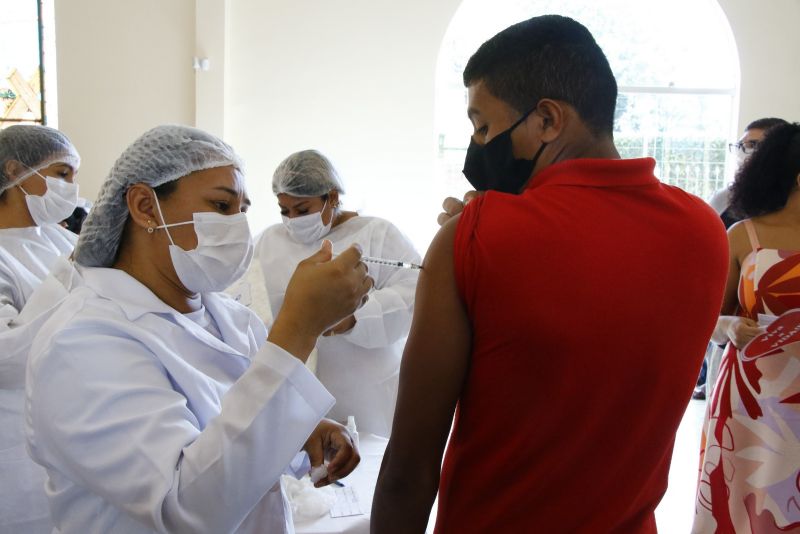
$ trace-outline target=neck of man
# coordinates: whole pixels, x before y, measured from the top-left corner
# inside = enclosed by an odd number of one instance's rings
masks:
[[[555,140],[546,147],[533,172],[533,176],[545,168],[560,162],[576,159],[621,159],[611,136],[595,136],[583,127],[583,131],[579,131]]]

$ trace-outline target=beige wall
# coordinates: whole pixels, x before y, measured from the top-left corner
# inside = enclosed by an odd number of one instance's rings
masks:
[[[225,115],[224,110],[226,80],[227,42],[227,16],[230,0],[195,0],[195,56],[209,60],[209,69],[196,72],[195,80],[195,125],[219,137],[224,136]]]
[[[74,141],[85,159],[81,172],[82,194],[92,199],[114,158],[134,137],[155,124],[170,122],[195,124],[223,136],[242,154],[247,164],[250,193],[255,202],[251,218],[255,231],[280,220],[270,189],[271,172],[280,160],[292,151],[315,146],[330,155],[351,187],[345,205],[369,212],[374,199],[380,199],[380,215],[395,221],[423,246],[436,230],[435,224],[421,228],[405,221],[433,221],[444,191],[434,175],[436,141],[434,137],[434,76],[441,39],[461,0],[145,0],[131,3],[120,0],[57,0],[56,5],[59,125]],[[739,125],[759,116],[775,115],[800,121],[800,101],[795,94],[800,82],[800,1],[778,0],[756,3],[746,0],[718,0],[729,19],[740,54],[742,78]],[[196,55],[210,57],[210,71],[194,74],[190,60]]]
[[[226,136],[247,162],[250,193],[257,203],[251,211],[251,225],[257,229],[281,220],[270,188],[272,171],[291,152],[307,148],[317,148],[329,155],[342,173],[348,193],[344,200],[346,208],[370,209],[365,199],[379,199],[380,216],[396,222],[417,241],[424,242],[436,232],[435,218],[443,193],[433,185],[435,148],[434,129],[434,80],[437,57],[442,38],[460,0],[270,0],[232,0],[229,21],[229,79],[226,103]],[[401,223],[408,217],[428,217],[433,224],[414,233]]]
[[[195,41],[194,0],[59,0],[55,3],[57,68],[58,74],[59,128],[69,136],[80,151],[83,161],[79,176],[82,196],[94,199],[101,183],[116,158],[129,143],[147,129],[162,122],[193,124],[195,119],[195,74],[191,67]]]

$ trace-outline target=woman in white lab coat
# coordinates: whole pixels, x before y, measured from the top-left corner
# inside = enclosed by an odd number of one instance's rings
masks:
[[[302,448],[311,456],[311,465],[320,466],[325,452],[331,458],[324,484],[350,473],[359,457],[344,426],[321,419],[335,401],[303,364],[319,334],[354,311],[372,284],[354,247],[330,262],[330,247],[324,247],[297,267],[285,303],[269,334],[253,313],[220,292],[247,269],[253,247],[245,212],[249,206],[239,160],[228,145],[204,132],[180,125],[153,128],[134,142],[116,161],[83,227],[74,255],[84,282],[73,290],[40,331],[31,351],[27,376],[27,439],[32,458],[48,470],[47,492],[56,529],[63,533],[108,532],[292,532],[292,525],[279,480]]]
[[[328,416],[336,420],[345,421],[354,414],[359,430],[389,437],[397,392],[399,367],[404,344],[410,326],[418,271],[369,263],[368,269],[376,284],[365,306],[327,332],[317,342],[318,357],[316,375],[337,400]],[[325,156],[314,150],[306,150],[289,155],[274,172],[273,185],[284,223],[267,228],[256,244],[256,256],[261,265],[273,314],[282,306],[291,274],[298,262],[318,248],[323,239],[331,240],[335,254],[356,242],[365,255],[421,264],[420,257],[408,239],[391,222],[375,217],[366,217],[339,209],[339,197],[344,191],[335,169]]]
[[[59,257],[71,254],[78,237],[59,224],[72,214],[78,202],[78,187],[74,180],[81,160],[76,149],[64,134],[52,128],[36,125],[14,125],[0,131],[0,331],[13,326],[13,320],[22,309],[31,294],[48,273],[53,262]]]
[[[45,471],[30,459],[25,449],[23,413],[24,399],[24,373],[30,339],[35,333],[33,326],[21,328],[20,314],[26,307],[27,315],[33,315],[30,299],[59,258],[71,254],[78,237],[58,224],[72,214],[77,202],[77,186],[74,182],[80,162],[77,150],[63,133],[48,127],[36,125],[14,125],[0,131],[0,466],[0,532],[51,533],[52,525],[44,491]]]

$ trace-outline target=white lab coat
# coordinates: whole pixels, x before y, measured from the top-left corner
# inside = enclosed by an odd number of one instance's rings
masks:
[[[0,532],[35,534],[52,532],[52,524],[44,490],[45,471],[30,459],[25,448],[23,413],[25,365],[30,344],[49,311],[66,293],[63,283],[71,284],[69,276],[63,280],[55,277],[46,278],[51,269],[57,265],[62,274],[74,272],[66,257],[72,252],[77,236],[57,224],[0,230],[0,441]]]
[[[348,415],[354,415],[359,431],[389,437],[397,393],[399,366],[412,315],[418,271],[368,264],[369,272],[376,284],[366,304],[355,312],[356,325],[350,332],[332,337],[320,337],[317,344],[318,356],[316,372],[319,379],[336,399],[336,404],[328,416],[341,422],[346,421]],[[408,239],[392,223],[379,218],[358,216],[350,219],[333,229],[324,238],[332,241],[334,253],[341,253],[354,242],[362,247],[364,255],[420,263],[420,257]],[[266,229],[256,244],[256,257],[262,267],[273,317],[282,305],[288,282],[298,262],[316,252],[322,242],[309,245],[298,243],[291,238],[283,224]]]
[[[58,533],[229,532],[294,532],[279,479],[282,473],[335,400],[299,360],[268,341],[263,323],[251,312],[225,295],[213,293],[201,295],[204,312],[183,315],[166,305],[144,286],[121,270],[102,268],[82,268],[83,285],[73,290],[40,331],[30,353],[27,372],[26,431],[30,455],[48,471],[47,495]]]
[[[10,328],[11,323],[24,306],[30,296],[39,284],[48,274],[55,261],[62,256],[69,256],[72,252],[78,237],[58,224],[49,225],[20,228],[0,229],[0,331]]]

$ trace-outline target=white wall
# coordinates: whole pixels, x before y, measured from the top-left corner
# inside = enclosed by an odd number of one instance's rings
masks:
[[[92,199],[115,157],[131,140],[151,126],[165,122],[192,123],[224,136],[246,160],[250,193],[255,202],[251,220],[256,231],[280,219],[270,188],[272,171],[282,158],[296,150],[313,147],[330,154],[349,186],[345,206],[391,219],[423,249],[436,230],[435,219],[442,197],[459,191],[446,191],[434,178],[435,151],[434,124],[435,68],[441,40],[460,0],[141,0],[57,0],[56,7],[59,125],[74,141],[85,159],[80,178],[84,195]],[[800,82],[800,1],[778,0],[756,3],[746,0],[718,0],[729,19],[739,48],[742,80],[739,125],[766,114],[800,121],[800,101],[795,94]],[[195,75],[190,66],[194,55],[210,57],[212,70]]]
[[[224,136],[225,113],[223,104],[225,100],[227,47],[227,14],[230,0],[195,0],[195,57],[208,60],[209,66],[207,70],[200,70],[195,75],[195,126],[219,137]]]
[[[226,136],[247,162],[250,194],[256,200],[250,216],[255,229],[280,219],[271,188],[271,174],[279,162],[293,151],[317,147],[331,157],[343,176],[348,193],[344,206],[389,219],[424,247],[437,229],[435,220],[443,193],[434,184],[434,75],[439,45],[459,0],[279,0],[233,0],[230,5],[228,91],[226,95]],[[423,226],[413,224],[417,219],[429,222]]]
[[[93,199],[115,159],[127,145],[147,129],[161,123],[194,124],[194,72],[191,67],[195,37],[194,0],[138,0],[134,2],[119,0],[58,0],[55,6],[57,70],[58,74],[59,128],[67,134],[81,153],[82,165],[79,175],[82,196]]]
[[[800,1],[796,0],[770,0],[766,2],[754,2],[746,0],[719,0],[720,5],[728,18],[738,47],[741,72],[741,87],[738,131],[742,131],[748,122],[761,117],[774,116],[793,121],[800,121],[800,99],[798,93],[800,78]]]

